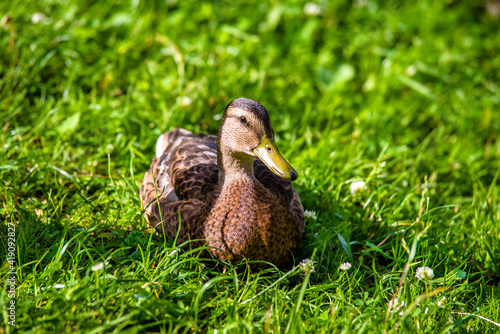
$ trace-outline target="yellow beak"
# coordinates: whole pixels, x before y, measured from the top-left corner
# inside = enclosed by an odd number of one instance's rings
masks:
[[[273,138],[268,138],[265,134],[259,145],[253,151],[256,155],[272,172],[281,177],[292,181],[296,180],[298,176],[297,172],[293,169],[291,165],[283,158],[276,146]]]

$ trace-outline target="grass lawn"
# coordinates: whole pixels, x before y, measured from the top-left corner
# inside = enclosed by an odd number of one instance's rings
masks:
[[[333,333],[456,333],[500,333],[500,21],[490,15],[483,1],[373,1],[369,0],[335,1],[175,1],[5,0],[0,3],[0,332],[169,333]],[[294,183],[306,210],[316,212],[307,218],[302,247],[293,269],[250,270],[246,263],[218,264],[185,251],[151,230],[142,215],[138,188],[153,156],[157,135],[175,127],[216,134],[224,107],[236,97],[248,97],[261,103],[269,110],[280,150],[300,175]],[[422,267],[432,268],[434,275],[423,276]],[[298,264],[309,257],[315,268]],[[15,305],[15,320],[8,316]]]

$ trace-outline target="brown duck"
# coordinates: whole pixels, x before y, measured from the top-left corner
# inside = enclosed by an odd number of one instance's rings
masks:
[[[147,221],[160,232],[173,239],[178,235],[178,241],[198,240],[196,246],[207,245],[215,258],[236,262],[243,258],[270,262],[278,266],[283,266],[292,262],[294,252],[299,248],[304,225],[303,208],[297,193],[289,183],[297,178],[297,173],[280,154],[274,142],[274,135],[267,110],[257,102],[242,97],[233,101],[226,107],[217,137],[203,134],[194,134],[181,128],[161,135],[156,143],[156,157],[152,160],[151,171],[146,172],[140,190],[141,199]]]

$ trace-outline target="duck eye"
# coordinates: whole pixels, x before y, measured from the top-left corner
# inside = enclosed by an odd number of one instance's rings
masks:
[[[241,116],[240,119],[240,120],[242,123],[246,123],[247,121],[246,117],[245,116]]]

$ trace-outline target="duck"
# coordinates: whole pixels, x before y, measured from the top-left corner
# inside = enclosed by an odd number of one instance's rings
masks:
[[[156,144],[156,156],[152,161],[150,168],[145,174],[140,189],[140,196],[145,218],[150,225],[168,238],[196,247],[204,245],[215,259],[236,263],[244,259],[282,267],[291,265],[300,246],[304,225],[304,210],[297,192],[291,184],[299,175],[280,153],[275,143],[275,136],[268,111],[260,103],[244,98],[238,98],[229,103],[224,111],[217,136],[193,132],[178,128],[160,135]]]

